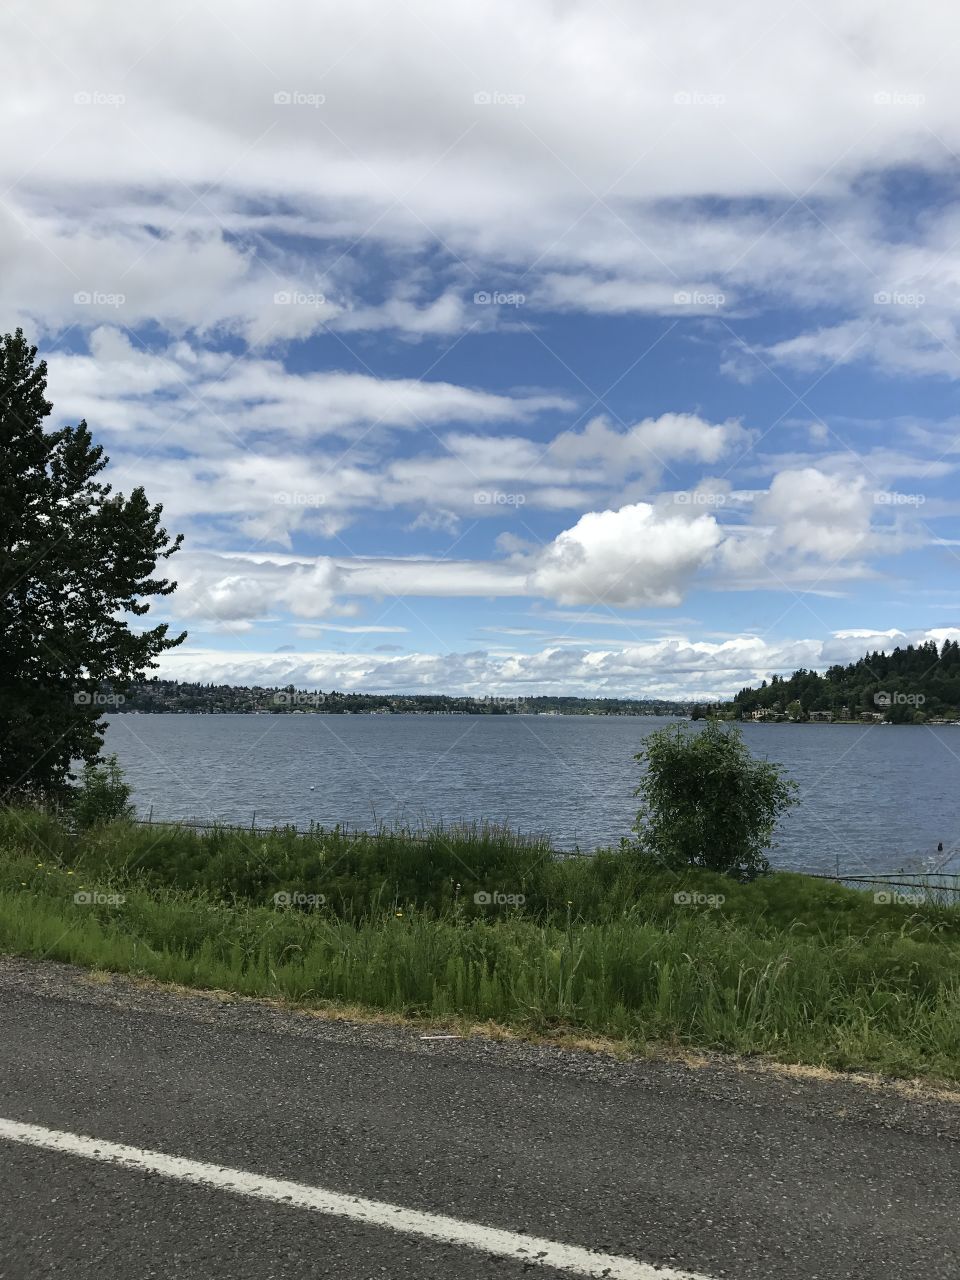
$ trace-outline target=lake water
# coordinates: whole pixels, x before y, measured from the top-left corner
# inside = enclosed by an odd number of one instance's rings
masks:
[[[369,828],[379,822],[412,824],[487,820],[505,823],[526,833],[546,833],[562,850],[615,844],[632,829],[639,768],[633,758],[646,735],[669,721],[656,718],[519,716],[135,715],[110,716],[105,749],[117,754],[134,788],[139,813],[159,819],[198,819],[260,825],[315,822]],[[855,875],[870,870],[932,867],[945,861],[935,848],[943,840],[949,870],[960,870],[960,727],[750,724],[743,731],[752,753],[782,763],[800,786],[801,803],[784,821],[771,860],[780,867],[833,872]]]

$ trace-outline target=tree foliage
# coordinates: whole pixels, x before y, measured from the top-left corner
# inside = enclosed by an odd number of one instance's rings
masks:
[[[743,718],[760,709],[789,713],[790,704],[798,702],[805,718],[812,712],[830,712],[838,717],[845,709],[854,719],[864,712],[884,713],[887,720],[903,722],[938,716],[960,716],[960,643],[946,639],[940,648],[932,640],[917,646],[896,647],[889,653],[875,651],[848,665],[834,665],[823,674],[803,669],[786,678],[774,675],[757,688],[745,688],[735,696],[734,705],[737,715]]]
[[[126,498],[98,479],[108,460],[83,421],[48,432],[42,425],[53,409],[46,397],[46,366],[19,331],[0,338],[0,801],[20,795],[49,800],[63,799],[69,783],[72,760],[95,761],[103,740],[102,714],[123,687],[144,674],[158,654],[182,642],[186,633],[171,638],[166,623],[133,631],[128,618],[148,614],[150,597],[170,595],[176,584],[155,575],[158,562],[168,558],[180,547],[181,535],[172,541],[160,523],[161,507],[150,505],[141,487]]]
[[[667,727],[651,734],[635,758],[647,767],[636,793],[643,800],[636,824],[641,850],[669,868],[700,867],[747,881],[770,869],[765,855],[780,815],[796,801],[796,784],[784,777],[781,766],[751,757],[739,730],[710,720],[700,731],[685,731],[680,725]]]

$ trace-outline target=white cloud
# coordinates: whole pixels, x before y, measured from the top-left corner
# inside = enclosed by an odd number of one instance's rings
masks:
[[[774,673],[787,674],[800,667],[822,670],[833,664],[856,660],[869,650],[933,639],[960,639],[960,629],[942,628],[933,631],[837,632],[820,639],[769,639],[749,634],[718,642],[671,637],[614,648],[547,647],[531,654],[509,651],[432,654],[419,652],[390,657],[375,653],[304,652],[276,654],[251,649],[242,652],[184,647],[162,656],[157,674],[163,677],[233,683],[286,684],[325,689],[460,693],[517,696],[563,692],[578,695],[716,699],[730,697],[742,687],[757,684]]]
[[[436,511],[425,511],[420,513],[409,526],[410,531],[424,529],[445,534],[452,537],[458,533],[461,526],[460,516],[449,510],[442,508]]]
[[[715,463],[734,448],[746,448],[752,437],[736,420],[714,425],[695,414],[666,413],[655,419],[648,418],[623,430],[618,429],[602,416],[592,419],[581,432],[564,432],[557,436],[550,446],[551,457],[565,463],[601,463],[609,478],[619,475],[627,477],[640,473],[657,478],[672,461],[689,460],[706,463]]]
[[[860,477],[828,475],[812,466],[801,469],[781,472],[774,477],[767,492],[758,496],[754,504],[754,521],[771,527],[773,548],[779,552],[792,552],[832,561],[862,555],[869,535],[874,505],[866,481]]]
[[[544,552],[530,579],[533,591],[569,605],[594,603],[675,605],[681,602],[684,586],[708,562],[724,536],[715,518],[706,514],[690,519],[662,514],[649,504],[634,504],[618,510],[586,513],[574,527],[561,533]]]
[[[205,554],[189,553],[178,557],[175,576],[179,588],[171,599],[170,610],[178,620],[200,620],[236,624],[264,618],[279,610],[298,618],[316,618],[329,614],[348,613],[349,609],[337,603],[336,594],[342,582],[337,566],[326,558],[317,558],[310,563],[294,562],[267,565]]]
[[[60,0],[11,25],[2,95],[10,125],[0,166],[5,195],[0,294],[6,313],[55,326],[113,320],[112,303],[73,304],[76,291],[121,295],[124,322],[158,321],[173,332],[234,332],[256,345],[318,332],[394,329],[415,337],[513,321],[508,309],[472,307],[471,294],[494,284],[523,291],[533,307],[710,315],[716,304],[676,303],[676,293],[726,294],[725,307],[826,304],[868,315],[874,291],[936,281],[947,329],[960,278],[954,213],[932,214],[908,237],[887,231],[876,173],[902,165],[933,170],[960,144],[949,48],[959,21],[934,0],[920,0],[910,10],[814,2],[772,15],[762,0],[749,0],[731,16],[703,0],[691,5],[529,1],[520,24],[507,0],[490,0],[480,17],[467,7],[426,0],[415,11],[367,0],[333,13],[278,0],[269,12],[216,0],[199,8],[180,0],[148,14],[89,0],[82,15]],[[357,262],[356,245],[389,250],[385,281]],[[415,256],[425,248],[443,255],[444,274],[430,283]],[[325,300],[277,306],[274,293],[295,291]],[[911,359],[944,361],[921,345]]]
[[[769,358],[805,371],[844,366],[859,361],[868,361],[887,374],[908,374],[957,378],[960,374],[960,352],[957,348],[960,335],[956,320],[956,312],[960,291],[956,291],[941,306],[925,305],[922,312],[905,311],[895,318],[881,320],[873,315],[804,333],[771,346],[766,353]]]
[[[718,307],[732,302],[718,285],[709,283],[696,285],[680,282],[664,261],[663,274],[669,278],[657,281],[616,277],[604,279],[582,273],[550,273],[545,276],[535,297],[535,301],[552,309],[584,311],[589,313],[622,314],[633,312],[682,316],[716,313]],[[716,299],[723,295],[723,304],[706,298]]]
[[[563,431],[545,440],[504,432],[501,424],[519,424],[533,433],[538,415],[573,410],[569,398],[539,392],[491,393],[446,382],[391,379],[341,372],[292,373],[277,360],[210,352],[180,340],[159,351],[142,351],[124,332],[103,325],[91,334],[91,354],[51,356],[49,381],[59,421],[86,417],[113,460],[109,477],[117,488],[128,488],[148,470],[150,498],[162,502],[169,522],[214,544],[241,537],[292,549],[297,536],[337,537],[364,512],[411,508],[417,512],[408,529],[430,528],[454,538],[461,520],[501,518],[525,508],[569,513],[613,500],[630,488],[649,490],[674,463],[712,463],[747,444],[752,436],[735,421],[714,424],[697,415],[669,413],[621,427],[600,415],[579,431]],[[422,444],[414,452],[392,457],[391,432],[415,433]]]
[[[735,497],[720,482],[684,495],[686,502],[637,503],[585,514],[543,546],[502,535],[497,540],[505,560],[385,556],[283,554],[264,550],[183,553],[180,560],[179,588],[170,605],[178,617],[223,621],[261,618],[278,609],[302,618],[354,610],[358,599],[495,597],[540,597],[562,605],[677,607],[694,585],[725,589],[802,589],[835,595],[837,586],[877,575],[870,562],[879,555],[900,553],[928,542],[931,535],[918,529],[915,507],[900,515],[897,505],[880,501],[862,477],[833,474],[809,467],[778,472],[767,489],[754,494],[748,521],[718,519]],[[694,500],[698,495],[715,501],[710,510]]]
[[[891,198],[891,179],[908,166],[919,190],[960,146],[950,49],[960,18],[929,0],[907,9],[814,1],[777,12],[750,0],[732,15],[707,2],[528,0],[521,19],[505,0],[474,8],[428,0],[412,8],[368,0],[332,10],[276,0],[269,13],[220,0],[130,12],[93,0],[79,9],[54,0],[13,18],[1,98],[10,122],[0,163],[0,305],[46,339],[56,423],[85,416],[109,450],[116,487],[141,483],[189,539],[172,608],[193,622],[240,632],[267,620],[352,618],[368,599],[531,597],[558,603],[672,606],[699,587],[837,592],[880,572],[880,560],[929,542],[915,506],[876,500],[906,476],[919,488],[950,473],[957,445],[927,426],[904,434],[909,447],[848,448],[844,431],[815,423],[797,446],[745,415],[716,421],[693,397],[712,392],[699,364],[708,340],[734,376],[767,378],[792,414],[790,376],[866,361],[890,374],[956,376],[960,366],[960,216],[948,201]],[[542,661],[543,672],[633,677],[630,657],[580,658],[559,643]],[[669,353],[688,412],[663,412],[661,357]],[[555,365],[550,312],[622,317],[619,322],[558,320]],[[773,319],[753,351],[740,333],[760,315]],[[521,333],[537,355],[528,368],[506,344]],[[668,639],[661,660],[687,661],[685,643]],[[437,671],[423,655],[404,656],[417,678]],[[513,368],[522,376],[547,385],[511,390]],[[550,390],[550,369],[577,398]],[[458,679],[484,666],[461,658]]]
[[[206,351],[181,342],[158,351],[143,352],[125,333],[102,326],[92,333],[90,356],[55,354],[48,359],[50,390],[55,394],[58,418],[87,417],[106,436],[155,446],[158,427],[168,445],[195,446],[199,440],[224,447],[252,437],[302,439],[391,429],[412,430],[458,422],[485,424],[526,420],[545,410],[572,408],[569,398],[555,395],[510,396],[478,390],[438,380],[379,377],[349,372],[292,373],[278,360]]]
[[[362,635],[373,634],[406,634],[410,628],[400,626],[369,624],[347,625],[326,622],[322,624],[305,623],[297,624],[294,629],[296,634],[304,637],[319,633],[334,632],[338,633]]]

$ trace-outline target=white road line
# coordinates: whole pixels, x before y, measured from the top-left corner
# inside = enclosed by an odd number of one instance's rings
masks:
[[[342,1194],[290,1181],[286,1181],[89,1137],[0,1118],[0,1138],[39,1148],[65,1153],[184,1181],[191,1184],[349,1219],[374,1227],[421,1237],[587,1277],[605,1277],[609,1280],[712,1280],[708,1276],[657,1267],[639,1261],[472,1223],[450,1217],[408,1209],[398,1205]]]

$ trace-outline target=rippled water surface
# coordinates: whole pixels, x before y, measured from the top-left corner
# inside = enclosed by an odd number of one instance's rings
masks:
[[[614,844],[632,828],[639,768],[633,758],[646,734],[668,722],[652,718],[518,716],[134,715],[111,716],[105,749],[116,752],[133,785],[138,809],[157,818],[195,818],[267,825],[275,822],[341,824],[364,827],[401,820],[411,824],[479,820],[504,822],[523,831],[548,833],[561,849]],[[772,861],[781,866],[834,871],[839,863],[843,873],[934,865],[939,840],[949,855],[960,849],[960,727],[809,725],[745,725],[744,735],[753,753],[781,762],[801,787],[801,803],[784,823]],[[949,868],[960,871],[960,857]]]

